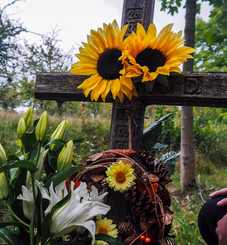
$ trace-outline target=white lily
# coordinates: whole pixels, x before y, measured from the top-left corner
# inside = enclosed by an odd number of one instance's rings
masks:
[[[23,210],[25,217],[26,217],[30,220],[32,219],[34,208],[34,202],[32,188],[31,186],[28,188],[24,186],[22,186],[22,194],[21,194],[16,198],[23,201]]]
[[[35,207],[33,193],[31,184],[29,188],[26,188],[28,187],[22,185],[22,194],[20,194],[17,198],[18,200],[22,200],[23,207],[23,211],[25,216],[26,217],[30,220],[32,220],[34,209]],[[43,184],[42,182],[35,181],[35,198],[37,194],[37,186],[40,189],[44,189]]]
[[[87,229],[91,233],[92,237],[92,245],[95,241],[95,222],[91,219],[97,215],[104,215],[110,210],[110,206],[107,205],[100,202],[104,197],[107,193],[98,196],[98,190],[93,186],[91,191],[87,191],[87,184],[84,182],[81,183],[79,187],[73,190],[74,183],[71,181],[71,195],[69,200],[66,204],[53,213],[50,231],[55,237],[59,237],[69,233],[78,227],[83,227]],[[45,214],[47,214],[51,211],[52,207],[69,194],[65,186],[65,182],[64,182],[57,186],[54,191],[52,182],[49,191],[49,196],[47,191],[42,188],[41,192],[43,197],[49,200],[49,205],[45,211]]]

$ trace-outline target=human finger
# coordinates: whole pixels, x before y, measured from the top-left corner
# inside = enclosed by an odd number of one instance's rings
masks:
[[[223,198],[221,201],[217,202],[217,206],[223,206],[221,207],[226,206],[227,206],[227,198]]]
[[[221,189],[210,194],[209,196],[212,198],[224,195],[227,195],[227,188],[222,188],[224,189]]]

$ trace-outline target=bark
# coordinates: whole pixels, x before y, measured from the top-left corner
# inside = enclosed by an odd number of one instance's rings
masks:
[[[193,124],[193,107],[187,106],[182,106],[181,125],[181,167],[180,171],[181,177],[181,186],[184,188],[195,185],[195,170],[194,151],[194,147]],[[185,24],[184,37],[186,41],[185,45],[187,46],[194,47],[195,35],[195,26],[196,4],[196,0],[187,0],[186,5]],[[193,71],[193,59],[189,59],[183,66],[183,71]]]

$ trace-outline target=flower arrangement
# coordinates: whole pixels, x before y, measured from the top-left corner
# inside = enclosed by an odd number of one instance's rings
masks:
[[[103,24],[103,28],[98,28],[97,31],[91,30],[90,34],[87,38],[87,43],[82,43],[83,45],[79,50],[79,54],[75,54],[79,61],[72,65],[71,73],[82,75],[90,75],[78,88],[82,89],[86,97],[91,93],[91,100],[97,101],[101,97],[104,102],[110,91],[113,99],[119,98],[122,104],[125,94],[131,101],[133,96],[139,96],[135,86],[137,82],[146,82],[146,87],[151,90],[156,79],[163,83],[166,87],[166,81],[165,76],[169,76],[172,72],[181,73],[179,66],[189,58],[193,58],[190,54],[196,50],[186,46],[181,46],[185,40],[181,38],[182,32],[174,33],[172,29],[173,24],[166,25],[157,35],[156,24],[150,24],[146,32],[144,28],[140,23],[137,23],[137,31],[132,33],[126,38],[124,38],[127,28],[127,24],[120,30],[116,20],[109,24]]]
[[[74,140],[63,141],[64,133],[67,127],[67,120],[63,120],[52,134],[48,134],[48,114],[44,111],[39,120],[35,120],[32,127],[33,110],[31,106],[19,121],[17,130],[19,151],[14,155],[7,156],[2,145],[0,143],[0,199],[4,200],[10,214],[10,221],[0,222],[0,240],[8,244],[28,244],[32,245],[71,244],[117,244],[174,244],[169,233],[174,213],[170,209],[171,198],[165,186],[172,180],[167,176],[169,171],[162,161],[157,161],[151,153],[141,152],[125,149],[108,150],[91,156],[85,163],[76,163],[73,159]],[[115,223],[113,217],[109,217],[108,213],[113,207],[106,202],[104,198],[109,195],[111,190],[118,193],[130,203],[127,212],[120,223]]]

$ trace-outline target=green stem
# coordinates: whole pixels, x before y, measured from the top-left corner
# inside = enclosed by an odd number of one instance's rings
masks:
[[[36,204],[35,206],[36,201],[35,188],[34,178],[34,174],[31,174],[32,186],[33,197],[34,203],[34,207],[31,223],[29,229],[30,241],[30,245],[34,245],[34,227],[36,212]]]
[[[34,207],[32,218],[29,230],[30,238],[30,245],[34,245],[34,226],[36,215],[36,195],[35,184],[34,173],[31,173],[32,190],[33,195]],[[38,161],[39,158],[41,146],[41,144],[42,143],[38,142],[38,147],[35,163],[36,166]]]
[[[26,223],[18,217],[12,209],[7,200],[6,202],[5,200],[6,204],[6,205],[8,209],[15,219],[17,220],[25,226],[29,228],[30,226],[30,225]]]

